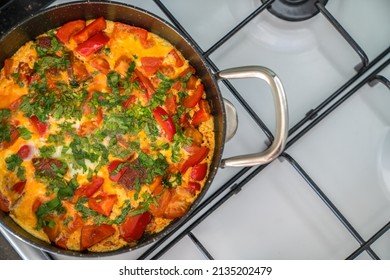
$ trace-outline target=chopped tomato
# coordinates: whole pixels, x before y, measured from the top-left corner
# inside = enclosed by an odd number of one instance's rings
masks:
[[[37,116],[34,115],[30,117],[30,120],[33,126],[40,136],[41,137],[43,137],[45,135],[48,128],[48,123],[42,122],[38,120]]]
[[[72,221],[69,222],[67,228],[68,233],[72,233],[83,226],[84,224],[84,222],[80,215],[77,213],[76,213],[73,218]]]
[[[127,108],[127,109],[129,108],[131,104],[135,104],[137,101],[137,97],[135,95],[131,95],[126,101],[122,102],[123,107]]]
[[[128,242],[136,241],[141,238],[146,228],[146,227],[150,222],[152,218],[152,216],[149,212],[147,212],[133,216],[129,216],[119,227],[120,234],[123,239]]]
[[[184,61],[183,60],[179,55],[175,49],[172,49],[169,53],[169,55],[172,55],[174,57],[175,61],[175,67],[182,67],[184,65]]]
[[[185,128],[184,135],[192,139],[192,143],[196,145],[200,146],[202,142],[203,136],[197,129],[190,125],[189,125]]]
[[[84,250],[100,242],[109,237],[115,233],[115,229],[113,226],[106,224],[102,224],[100,225],[86,225],[82,227],[81,232],[80,246],[80,250]]]
[[[89,208],[106,216],[109,216],[112,210],[113,206],[117,200],[117,194],[112,194],[102,193],[94,197],[90,197],[88,201],[88,204]]]
[[[145,29],[125,24],[119,22],[115,22],[113,33],[114,38],[115,37],[128,37],[129,33],[137,37],[144,48],[150,48],[154,44],[153,40],[148,38],[148,34],[149,32]]]
[[[189,191],[187,195],[177,189],[176,190],[172,195],[172,197],[164,212],[164,218],[173,219],[179,218],[183,216],[188,210],[190,208],[191,204],[189,201],[189,197],[191,194],[190,195]]]
[[[165,102],[164,101],[164,106],[166,110],[169,115],[174,115],[176,111],[176,97],[172,94],[171,94],[167,96]]]
[[[183,83],[180,81],[176,81],[176,82],[172,84],[171,88],[174,89],[179,92],[183,90]]]
[[[196,76],[192,75],[191,75],[186,84],[186,89],[188,90],[192,90],[196,88],[196,84],[198,80],[198,78]]]
[[[51,241],[57,244],[58,245],[56,242],[57,239],[61,233],[61,224],[58,217],[57,217],[52,214],[49,215],[44,219],[48,221],[52,221],[55,223],[53,223],[49,226],[45,226],[43,227],[43,231],[45,232],[49,239]]]
[[[32,76],[33,69],[30,68],[28,63],[24,62],[20,62],[18,66],[18,80],[23,83],[30,84]]]
[[[12,190],[20,194],[22,194],[26,184],[26,181],[21,181],[13,185]]]
[[[110,70],[110,66],[107,60],[101,57],[96,57],[92,59],[91,62],[90,62],[93,67],[98,70],[104,74],[107,74]]]
[[[135,35],[140,41],[141,45],[145,48],[149,48],[152,46],[152,42],[148,39],[148,34],[149,32],[145,29],[138,27],[130,26],[129,31],[131,33]]]
[[[80,136],[84,136],[92,134],[95,130],[99,128],[101,123],[103,120],[103,112],[102,107],[98,107],[96,117],[95,119],[87,120],[81,123],[80,127],[78,128],[77,133]],[[88,110],[91,109],[86,105],[82,107],[85,114],[90,114],[92,110]]]
[[[207,163],[201,163],[192,167],[191,173],[190,176],[191,179],[197,181],[201,181],[205,178],[207,171]]]
[[[174,78],[175,74],[175,68],[171,65],[161,65],[158,70],[162,75],[167,76],[171,78]]]
[[[204,90],[204,86],[203,84],[199,84],[193,91],[192,89],[192,94],[184,98],[183,103],[183,105],[187,108],[192,108],[196,106],[200,100],[203,94]]]
[[[98,107],[97,111],[96,120],[97,124],[99,124],[99,126],[102,122],[104,118],[103,114],[103,110],[102,107]]]
[[[102,32],[99,32],[93,36],[86,41],[82,43],[75,48],[76,52],[85,57],[87,57],[92,54],[104,47],[104,46],[110,39],[109,37]]]
[[[56,34],[56,37],[64,44],[68,43],[72,35],[73,35],[85,28],[86,24],[84,20],[76,20],[74,21],[73,21],[66,23],[59,28]]]
[[[179,171],[183,174],[188,170],[188,168],[192,167],[200,163],[201,163],[202,160],[206,158],[209,152],[209,148],[201,146],[197,146],[193,145],[193,146],[184,148],[191,154],[188,159],[184,162]]]
[[[120,178],[125,172],[127,168],[126,166],[121,166],[125,163],[122,161],[118,160],[114,160],[109,164],[107,169],[108,169],[110,179],[115,182],[118,182]],[[119,170],[116,169],[120,168],[119,169]]]
[[[199,103],[200,110],[196,111],[192,118],[191,124],[195,126],[200,124],[210,119],[210,108],[208,102],[205,100],[200,100]]]
[[[189,67],[182,71],[179,75],[179,77],[185,78],[183,77],[185,77],[191,72],[193,74],[195,74],[196,70],[191,66],[189,66]]]
[[[99,126],[97,122],[93,120],[86,120],[88,121],[84,121],[80,126],[77,131],[77,134],[80,136],[86,136],[92,134]]]
[[[5,212],[9,212],[10,210],[10,202],[8,198],[0,192],[0,210],[4,211]]]
[[[163,57],[141,57],[141,62],[142,68],[145,72],[146,74],[150,76],[155,74],[156,72],[162,64],[164,59]]]
[[[99,188],[103,185],[104,181],[104,178],[96,176],[94,176],[93,178],[92,176],[92,181],[84,184],[75,190],[75,197],[79,197],[83,196],[90,197],[99,190]]]
[[[158,106],[152,111],[153,115],[157,122],[159,126],[163,129],[165,136],[168,140],[170,142],[172,142],[174,135],[176,131],[175,125],[172,118],[162,107]]]
[[[22,98],[19,98],[15,100],[10,104],[9,109],[13,111],[16,111],[18,109],[22,102]]]
[[[154,95],[156,91],[153,85],[150,80],[137,69],[135,69],[134,72],[136,75],[140,80],[142,84],[145,88],[147,93],[148,100]]]
[[[158,217],[163,217],[164,215],[165,210],[167,207],[170,201],[172,196],[171,189],[164,189],[160,190],[157,194],[153,193],[157,196],[157,204],[159,205],[151,204],[149,209],[153,216]]]
[[[33,203],[32,206],[31,210],[32,208],[33,213],[36,213],[39,207],[40,207],[44,200],[42,197],[37,197]]]
[[[88,79],[91,76],[86,67],[82,61],[76,58],[72,57],[71,60],[71,71],[70,75],[79,83],[81,83]]]
[[[116,61],[114,67],[115,71],[119,73],[120,75],[124,76],[126,75],[132,60],[127,56],[125,55],[121,55]]]
[[[197,182],[192,182],[191,180],[185,188],[193,197],[196,193],[198,191],[201,189],[201,185]]]
[[[25,160],[31,158],[32,155],[34,151],[33,147],[30,145],[23,145],[18,151],[17,153],[21,159]]]
[[[4,69],[5,77],[8,79],[10,79],[12,70],[13,63],[13,59],[8,58],[4,60]]]
[[[104,30],[106,27],[106,22],[104,18],[100,17],[95,20],[73,36],[73,38],[76,42],[76,43],[80,44],[86,41],[90,38],[92,37],[99,32]]]

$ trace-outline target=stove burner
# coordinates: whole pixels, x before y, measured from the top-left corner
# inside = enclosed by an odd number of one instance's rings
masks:
[[[319,13],[319,9],[317,8],[316,3],[319,2],[325,5],[329,0],[276,0],[267,8],[271,13],[279,18],[289,21],[303,21],[312,17]],[[261,0],[264,4],[267,0]]]

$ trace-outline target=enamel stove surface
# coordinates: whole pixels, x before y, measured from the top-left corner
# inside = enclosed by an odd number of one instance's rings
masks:
[[[361,0],[327,1],[326,5],[316,4],[320,12],[313,17],[302,21],[288,21],[278,18],[266,9],[272,1],[250,0],[139,1],[121,1],[147,10],[179,26],[195,42],[215,71],[237,66],[262,65],[272,69],[282,80],[288,100],[290,121],[287,148],[279,158],[266,166],[249,168],[221,168],[203,202],[188,222],[166,239],[135,251],[115,256],[107,259],[356,259],[390,259],[390,91],[389,87],[390,71],[390,2],[386,0],[365,1]],[[239,125],[236,135],[225,145],[224,157],[257,152],[266,148],[275,129],[275,121],[272,96],[266,84],[256,80],[232,81],[220,84],[222,94],[236,106],[239,117]],[[2,230],[3,233],[24,259],[70,259],[68,257],[44,253],[21,242]],[[71,1],[55,1],[53,5]]]

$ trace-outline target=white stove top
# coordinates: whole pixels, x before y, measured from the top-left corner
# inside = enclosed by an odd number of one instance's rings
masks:
[[[160,1],[196,42],[218,69],[249,65],[261,65],[273,69],[283,82],[289,105],[290,128],[289,143],[284,155],[264,168],[237,169],[231,168],[220,169],[205,199],[212,200],[180,230],[157,248],[149,246],[136,251],[108,258],[115,259],[159,258],[164,259],[343,259],[350,257],[358,259],[390,259],[390,89],[383,84],[369,85],[365,81],[375,73],[390,79],[390,0],[347,0],[341,1],[329,0],[325,7],[365,52],[370,64],[358,73],[355,68],[361,61],[360,57],[322,14],[301,22],[289,22],[277,18],[265,10],[255,17],[232,37],[212,52],[208,50],[242,21],[262,5],[260,0],[210,0],[187,1]],[[224,84],[220,83],[222,94],[236,106],[239,114],[239,126],[236,136],[225,145],[224,157],[257,152],[267,147],[268,138],[254,118]],[[275,128],[274,106],[271,93],[266,84],[254,79],[230,82],[257,116],[272,133]],[[41,259],[49,256],[9,236],[2,231],[24,259]],[[147,10],[165,19],[169,18],[154,1],[123,1]],[[243,188],[235,195],[229,196],[230,186]],[[317,112],[311,120],[304,117],[313,109]],[[49,255],[53,259],[70,259],[64,256]],[[202,216],[207,210],[216,208],[207,215]],[[54,1],[55,4],[72,1]]]

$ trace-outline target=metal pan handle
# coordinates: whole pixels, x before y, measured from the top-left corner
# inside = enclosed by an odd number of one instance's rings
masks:
[[[260,165],[268,163],[278,157],[285,148],[288,132],[288,110],[286,96],[281,82],[277,75],[271,70],[265,67],[259,66],[243,66],[245,67],[240,67],[223,70],[216,73],[217,80],[228,79],[259,78],[267,82],[271,89],[273,96],[275,106],[276,120],[276,131],[274,139],[271,145],[263,152],[233,157],[225,159],[222,159],[220,167],[222,168],[231,166],[232,167],[242,167]]]

